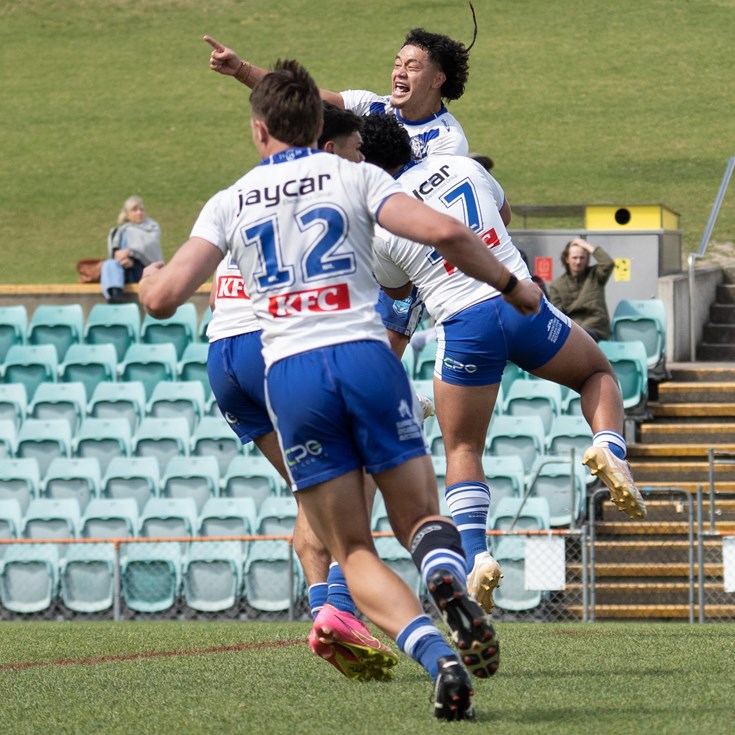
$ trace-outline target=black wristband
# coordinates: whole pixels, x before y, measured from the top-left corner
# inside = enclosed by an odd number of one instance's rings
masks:
[[[501,294],[506,295],[510,293],[514,289],[518,282],[518,278],[513,274],[511,273],[510,277],[504,288],[499,290]]]

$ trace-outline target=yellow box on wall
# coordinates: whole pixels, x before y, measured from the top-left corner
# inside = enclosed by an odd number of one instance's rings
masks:
[[[587,205],[585,209],[585,229],[589,231],[630,230],[678,230],[680,226],[679,221],[679,214],[662,205]]]

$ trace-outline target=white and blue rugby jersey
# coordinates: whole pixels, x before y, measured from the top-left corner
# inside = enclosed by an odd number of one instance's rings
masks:
[[[375,307],[379,290],[372,274],[372,241],[377,214],[387,198],[403,190],[387,173],[370,164],[356,164],[336,156],[306,148],[293,148],[266,159],[227,189],[219,192],[206,203],[192,230],[192,236],[203,238],[235,258],[263,333],[263,354],[266,366],[290,355],[333,344],[368,339],[387,341],[385,330]]]
[[[236,262],[229,254],[220,263],[215,274],[215,307],[210,321],[207,327],[207,338],[210,343],[221,339],[259,330],[260,326],[245,288],[242,276]]]
[[[468,155],[469,146],[463,130],[456,118],[442,105],[441,110],[430,117],[417,121],[410,121],[403,118],[398,110],[394,109],[390,102],[390,96],[381,96],[365,90],[347,90],[340,93],[346,108],[359,115],[393,114],[410,135],[414,158],[421,159],[431,154]]]
[[[422,161],[409,163],[398,175],[398,179],[406,191],[435,209],[462,221],[483,239],[497,259],[519,278],[529,278],[528,270],[506,229],[499,212],[505,197],[499,183],[474,160],[460,156],[431,156]],[[498,291],[489,285],[471,278],[445,260],[434,248],[394,236],[382,228],[378,228],[374,244],[374,273],[380,284],[386,287],[400,287],[410,280],[414,283],[430,314],[439,323],[472,305],[498,295]]]

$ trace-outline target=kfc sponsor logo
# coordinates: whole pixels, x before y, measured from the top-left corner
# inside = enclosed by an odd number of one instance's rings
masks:
[[[218,278],[216,298],[250,299],[245,290],[242,277],[238,276],[223,276]]]
[[[272,296],[269,300],[269,312],[275,317],[287,317],[307,313],[319,313],[339,311],[350,308],[349,290],[346,283],[337,285]]]

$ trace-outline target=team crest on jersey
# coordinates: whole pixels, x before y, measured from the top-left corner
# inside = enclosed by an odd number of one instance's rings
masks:
[[[242,277],[238,276],[223,276],[218,278],[217,285],[217,290],[216,297],[227,299],[245,299],[249,300],[249,297],[245,290]]]
[[[337,284],[335,285],[272,296],[269,299],[269,313],[275,317],[287,317],[310,313],[325,313],[345,310],[350,308],[350,296],[347,284]]]

